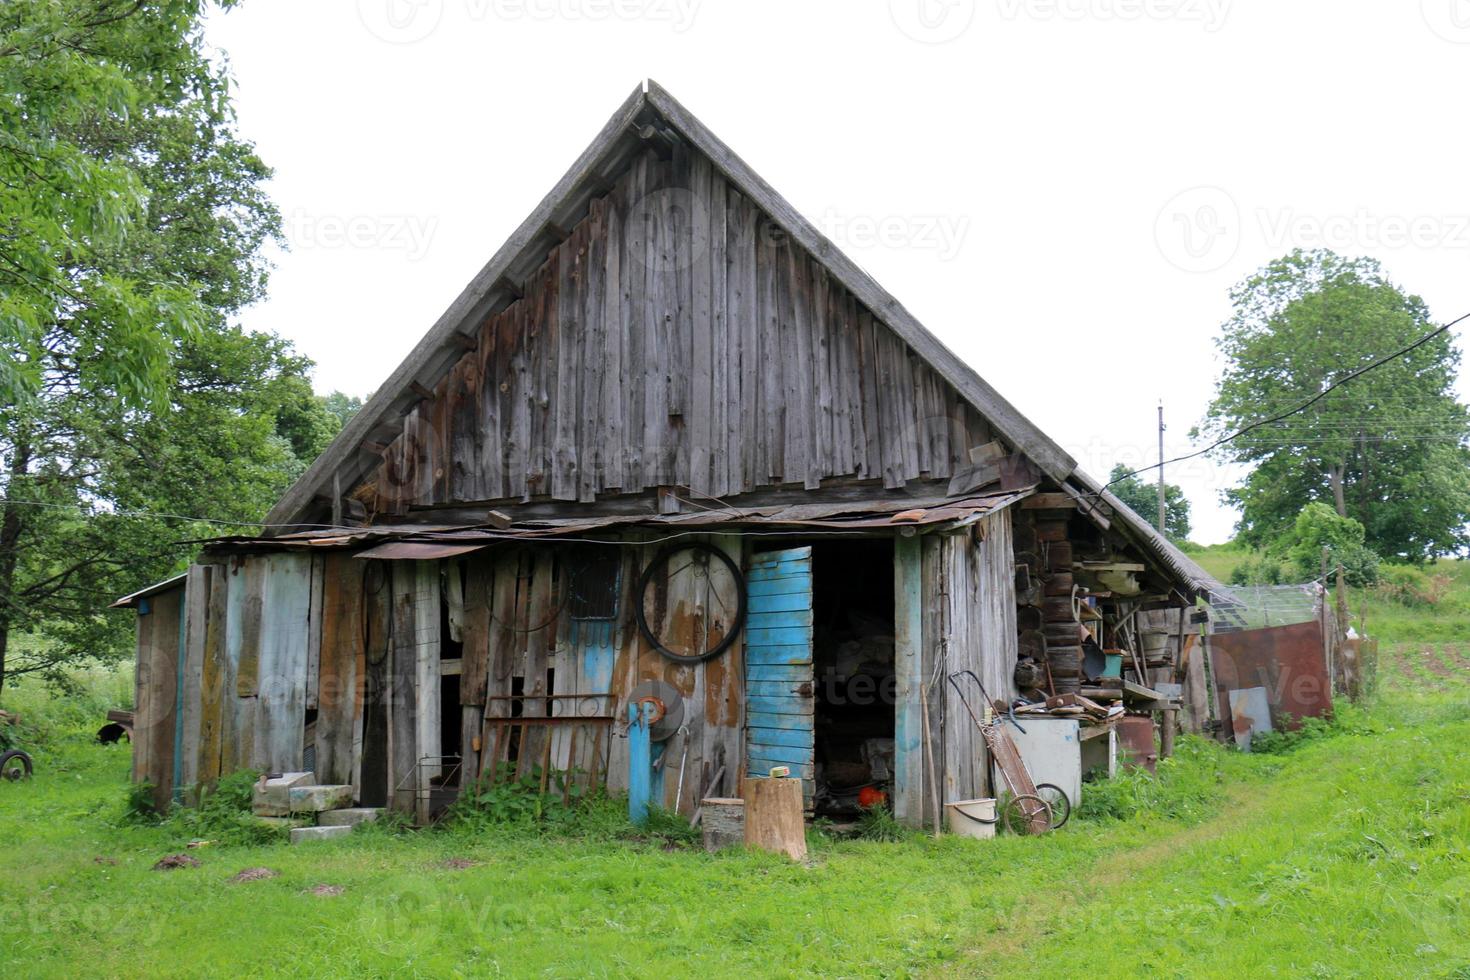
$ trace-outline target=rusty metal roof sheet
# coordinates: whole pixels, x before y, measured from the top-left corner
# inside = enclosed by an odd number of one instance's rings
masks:
[[[110,604],[109,608],[127,608],[136,607],[140,600],[172,589],[183,587],[187,574],[181,573],[167,579],[154,583],[118,599]]]
[[[692,532],[715,529],[760,527],[774,532],[779,530],[833,532],[964,523],[999,510],[1032,494],[1033,487],[1017,491],[955,498],[856,501],[751,507],[724,507],[667,515],[647,514],[522,521],[506,527],[397,524],[348,529],[304,531],[269,537],[235,537],[215,539],[209,546],[216,551],[366,548],[357,557],[393,559],[431,559],[460,555],[507,540],[564,539],[614,528]]]

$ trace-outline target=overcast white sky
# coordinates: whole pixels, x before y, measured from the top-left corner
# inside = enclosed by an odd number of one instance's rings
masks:
[[[1463,106],[1470,78],[1470,0],[866,0],[842,3],[742,0],[252,0],[209,21],[208,36],[232,61],[241,127],[277,172],[270,188],[284,213],[291,250],[279,256],[269,299],[245,314],[245,326],[280,332],[316,361],[318,390],[373,391],[645,76],[661,82],[946,342],[1098,477],[1119,461],[1137,466],[1156,461],[1156,403],[1165,401],[1168,454],[1189,451],[1188,429],[1201,418],[1219,368],[1212,341],[1228,311],[1228,288],[1259,265],[1297,245],[1376,256],[1443,321],[1470,311],[1470,135]],[[1217,498],[1234,475],[1199,460],[1170,472],[1192,501],[1198,541],[1225,540],[1236,518]]]

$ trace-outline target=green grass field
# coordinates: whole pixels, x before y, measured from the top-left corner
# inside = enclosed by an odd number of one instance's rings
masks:
[[[200,867],[151,871],[161,856],[182,852],[197,825],[140,826],[124,820],[128,749],[90,744],[87,729],[112,690],[56,703],[32,686],[7,693],[7,705],[36,721],[38,775],[32,782],[0,785],[0,971],[7,976],[473,975],[618,976],[636,973],[865,976],[1090,974],[1100,976],[1470,976],[1470,661],[1470,646],[1408,639],[1385,641],[1377,697],[1369,709],[1345,707],[1334,729],[1278,755],[1246,756],[1189,738],[1156,780],[1134,776],[1088,792],[1083,815],[1056,835],[984,842],[911,836],[895,843],[830,839],[815,831],[805,866],[758,854],[706,855],[660,837],[632,838],[602,809],[571,837],[511,828],[374,831],[311,846],[214,844],[191,851]],[[232,883],[235,873],[256,866],[279,872],[273,879]]]

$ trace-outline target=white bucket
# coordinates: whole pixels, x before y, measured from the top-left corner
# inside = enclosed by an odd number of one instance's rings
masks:
[[[978,839],[989,839],[995,837],[996,800],[991,798],[978,799],[952,802],[945,804],[947,824],[950,833]]]

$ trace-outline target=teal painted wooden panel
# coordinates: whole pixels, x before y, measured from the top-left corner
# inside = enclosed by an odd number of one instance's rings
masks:
[[[810,765],[793,764],[775,760],[763,759],[759,760],[752,760],[748,768],[752,775],[767,776],[774,766],[787,766],[791,771],[791,775],[803,780],[804,794],[807,787],[813,785],[814,771],[814,766]],[[807,795],[810,800],[810,794]]]
[[[792,746],[760,744],[751,750],[750,759],[761,760],[774,764],[808,765],[812,762],[813,752],[810,744],[803,746]],[[752,773],[763,775],[769,766],[760,768],[752,767]],[[760,729],[748,733],[748,738],[758,733]]]
[[[811,628],[813,621],[813,611],[809,608],[804,609],[759,611],[752,610],[747,617],[747,628],[755,629],[774,630],[784,629],[803,630]],[[776,597],[757,597],[761,599],[774,598]]]
[[[920,537],[900,538],[895,540],[895,663],[896,675],[894,808],[897,818],[909,826],[922,827],[925,822],[924,801],[929,790],[924,784],[922,704],[925,680],[922,667],[923,636],[922,557]]]
[[[810,576],[776,576],[753,583],[747,582],[747,595],[752,596],[784,596],[793,594],[793,586],[809,586],[811,581]]]
[[[746,625],[746,708],[748,773],[764,776],[773,765],[790,765],[803,782],[803,794],[810,800],[814,789],[813,699],[810,695],[813,678],[812,655],[813,636],[811,547],[805,547],[755,555],[747,577],[748,618]],[[808,694],[797,693],[804,687]]]
[[[812,734],[810,728],[758,728],[752,727],[750,731],[753,738],[759,738],[764,749],[777,746],[789,747],[805,750],[811,744]]]
[[[746,692],[749,697],[785,697],[793,693],[794,682],[782,679],[749,679],[746,684]]]
[[[812,668],[809,662],[804,664],[753,664],[747,666],[746,675],[748,681],[775,682],[785,683],[793,687],[812,678]]]
[[[749,662],[758,663],[790,663],[810,661],[810,648],[802,640],[808,641],[812,630],[808,627],[794,630],[781,630],[747,629],[746,634],[747,646],[756,650],[755,656]],[[776,647],[790,647],[790,650],[770,652]]]
[[[763,611],[759,614],[752,612],[751,615],[759,615],[762,619],[769,618],[772,613],[785,612],[806,612],[809,618],[812,607],[812,594],[808,591],[798,593],[786,592],[776,592],[756,596],[760,601]],[[798,586],[798,580],[786,580],[792,588]],[[801,583],[800,587],[807,588],[807,583]]]
[[[813,711],[813,698],[803,696],[791,693],[782,696],[772,697],[747,697],[746,712],[763,712],[773,714],[810,716]]]

